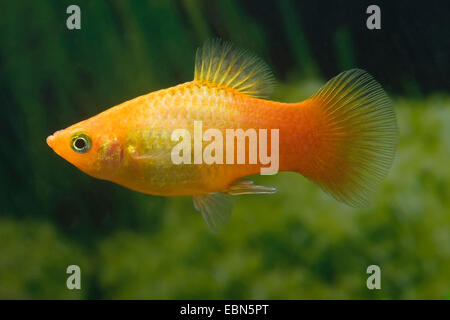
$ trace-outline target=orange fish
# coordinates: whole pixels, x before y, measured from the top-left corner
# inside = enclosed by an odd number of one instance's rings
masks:
[[[263,99],[270,94],[273,84],[272,75],[266,64],[256,57],[219,40],[212,40],[205,43],[196,53],[194,80],[172,87],[143,95],[109,109],[93,117],[56,132],[47,138],[48,145],[59,155],[87,174],[97,178],[111,181],[142,193],[166,196],[193,196],[195,208],[200,211],[210,227],[217,230],[231,215],[230,195],[273,193],[275,188],[255,185],[242,177],[259,173],[268,163],[249,161],[256,149],[252,147],[250,134],[245,136],[244,145],[235,144],[228,149],[218,146],[212,154],[216,162],[198,160],[209,146],[204,140],[200,151],[185,144],[180,149],[180,143],[193,141],[198,135],[194,128],[194,121],[201,123],[202,130],[215,129],[214,142],[218,142],[220,132],[226,138],[228,129],[259,132],[266,132],[266,146],[260,136],[258,148],[259,154],[265,149],[277,163],[276,171],[295,171],[312,180],[337,199],[354,206],[365,204],[369,194],[386,175],[395,155],[397,132],[396,117],[390,100],[380,85],[365,71],[357,69],[346,71],[333,78],[309,99],[296,103],[283,103]],[[238,153],[244,151],[245,163],[220,161],[220,153],[227,157],[230,150],[236,153],[229,158],[235,160]],[[174,149],[185,158],[193,162],[174,163]],[[184,129],[185,135],[174,136],[174,131]]]

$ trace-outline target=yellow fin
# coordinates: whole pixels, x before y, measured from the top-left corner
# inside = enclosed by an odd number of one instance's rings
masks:
[[[228,222],[230,218],[232,209],[231,196],[218,192],[213,192],[215,193],[210,193],[201,195],[193,196],[193,201],[195,209],[201,212],[202,215],[212,232],[216,232],[221,231]]]
[[[229,87],[251,96],[263,98],[269,96],[273,88],[273,76],[267,64],[256,56],[244,50],[235,48],[231,43],[222,41],[218,39],[207,40],[204,45],[197,50],[195,61],[195,69],[194,80],[214,82],[219,85]]]
[[[396,149],[398,132],[395,112],[388,96],[379,83],[364,70],[353,69],[341,73],[326,83],[309,101],[322,110],[326,121],[321,130],[325,147],[318,158],[314,163],[311,171],[307,176],[336,198],[353,206],[362,206],[367,204],[370,193],[378,186],[387,173],[393,161]]]

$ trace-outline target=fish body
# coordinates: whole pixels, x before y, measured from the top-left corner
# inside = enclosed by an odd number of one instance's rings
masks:
[[[257,186],[243,177],[261,172],[262,163],[249,161],[251,152],[262,148],[252,149],[249,138],[240,151],[237,143],[229,150],[223,140],[223,162],[207,163],[201,160],[196,162],[195,148],[190,149],[189,157],[194,163],[174,163],[172,153],[181,140],[173,138],[174,130],[182,129],[189,134],[182,139],[196,140],[211,128],[226,138],[228,129],[258,132],[264,131],[272,138],[273,129],[277,131],[276,148],[268,142],[267,154],[277,152],[278,171],[295,171],[311,179],[338,199],[351,204],[365,203],[367,191],[384,177],[394,156],[396,139],[396,122],[392,107],[387,96],[375,80],[362,70],[350,70],[332,79],[314,97],[298,103],[284,103],[261,99],[270,91],[271,77],[266,65],[256,58],[219,41],[208,42],[197,53],[194,80],[186,83],[140,96],[109,109],[89,119],[75,124],[48,137],[47,142],[54,151],[86,173],[97,178],[108,180],[143,193],[166,196],[193,195],[195,206],[214,230],[229,214],[228,195],[255,193],[273,193],[276,188]],[[246,162],[237,164],[235,156],[242,150],[246,156]],[[228,150],[234,151],[232,164],[225,161]],[[202,141],[200,159],[209,142]],[[195,127],[194,122],[201,123],[200,136]]]

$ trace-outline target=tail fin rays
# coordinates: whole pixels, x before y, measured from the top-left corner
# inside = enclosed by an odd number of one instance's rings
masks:
[[[312,168],[305,175],[339,200],[354,206],[359,206],[367,204],[369,194],[387,174],[394,157],[397,142],[397,130],[396,117],[390,100],[380,85],[365,71],[358,69],[353,69],[342,73],[332,79],[314,95],[310,99],[311,103],[322,110],[325,123],[320,134],[325,147],[312,164]]]

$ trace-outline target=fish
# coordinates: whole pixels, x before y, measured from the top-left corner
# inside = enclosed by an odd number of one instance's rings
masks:
[[[293,104],[268,100],[275,82],[273,74],[267,64],[255,55],[219,38],[205,41],[195,54],[194,80],[149,93],[122,103],[83,121],[74,124],[47,137],[46,142],[54,152],[85,173],[96,178],[109,181],[142,193],[160,196],[191,196],[195,207],[213,231],[221,230],[231,217],[232,197],[245,194],[271,194],[277,192],[276,187],[256,185],[248,176],[263,173],[264,163],[247,161],[243,163],[218,161],[211,163],[194,160],[208,147],[179,149],[181,141],[190,142],[199,136],[194,127],[194,122],[201,123],[202,131],[212,129],[226,137],[228,130],[263,132],[277,143],[257,146],[258,151],[265,149],[277,162],[276,171],[292,171],[303,175],[338,200],[352,206],[367,206],[370,197],[386,176],[392,164],[396,151],[398,130],[396,117],[392,102],[382,87],[372,76],[362,69],[353,69],[342,72],[330,80],[308,99]],[[250,138],[246,136],[243,144],[229,147],[236,153],[243,151],[250,160]],[[176,163],[173,159],[175,148],[187,159],[195,161]],[[214,153],[226,152],[225,147],[217,147]],[[181,129],[185,133],[174,137],[174,132]]]

